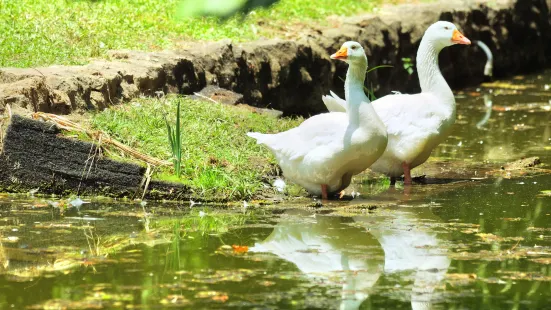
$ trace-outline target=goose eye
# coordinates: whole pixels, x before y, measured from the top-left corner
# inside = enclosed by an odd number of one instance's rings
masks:
[[[450,30],[450,27],[446,26],[443,28],[446,30]]]
[[[354,50],[358,47],[356,46],[351,46],[351,49]]]

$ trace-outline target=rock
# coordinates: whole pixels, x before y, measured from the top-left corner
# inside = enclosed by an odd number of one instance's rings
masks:
[[[191,96],[191,98],[196,99],[204,100],[205,98],[209,98],[214,101],[220,103],[230,105],[235,105],[243,102],[243,95],[236,93],[235,92],[212,85],[208,85],[199,92],[195,95]]]
[[[502,169],[507,170],[514,170],[530,168],[534,167],[540,164],[541,164],[540,158],[538,157],[531,157],[527,158],[523,158],[506,164]]]
[[[106,103],[104,95],[99,91],[91,91],[89,97],[90,95],[90,102],[93,107],[98,110],[102,110],[106,107]]]
[[[6,104],[37,111],[64,114],[85,110],[101,109],[128,101],[140,95],[151,96],[169,93],[192,94],[212,85],[243,95],[242,102],[260,108],[268,107],[282,111],[286,115],[310,115],[326,111],[320,97],[332,90],[341,96],[347,64],[330,60],[329,55],[337,50],[344,41],[353,39],[364,45],[371,65],[391,64],[394,68],[384,68],[368,73],[368,85],[372,85],[378,98],[395,90],[412,93],[420,90],[416,73],[410,75],[404,68],[403,59],[408,58],[415,64],[416,49],[426,28],[437,20],[448,20],[457,24],[468,38],[485,42],[494,53],[494,78],[540,70],[551,62],[551,18],[548,0],[499,0],[490,2],[474,0],[442,0],[433,2],[385,6],[375,14],[369,14],[343,19],[340,28],[323,29],[297,41],[279,40],[267,40],[236,44],[228,40],[213,43],[191,42],[182,50],[148,53],[122,50],[109,52],[111,60],[94,61],[86,66],[56,66],[32,69],[0,68],[0,113]],[[453,89],[481,83],[484,79],[485,55],[479,48],[463,46],[455,46],[443,50],[440,56],[440,69]]]
[[[250,110],[251,112],[265,115],[270,116],[275,118],[279,118],[283,116],[283,112],[278,110],[263,108],[254,107],[249,105],[243,104],[239,104],[238,106],[245,108]]]

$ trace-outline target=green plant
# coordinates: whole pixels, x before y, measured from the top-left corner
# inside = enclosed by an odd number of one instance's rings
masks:
[[[364,90],[367,94],[370,101],[373,101],[377,99],[377,98],[374,93],[374,88],[372,83],[370,83],[370,88],[367,88],[364,84]],[[367,74],[370,72],[380,68],[391,68],[394,66],[388,65],[378,65],[380,66],[376,66],[366,71],[366,75]],[[341,81],[345,82],[345,80],[341,77],[338,78],[342,80]]]
[[[364,91],[367,92],[368,97],[370,101],[373,101],[377,99],[377,98],[374,93],[374,90],[373,85],[374,84],[370,83],[370,88],[367,88],[364,84]]]
[[[401,59],[403,63],[403,68],[407,71],[409,75],[412,75],[414,71],[414,65],[411,59],[412,58],[403,58]]]
[[[374,93],[374,89],[372,84],[370,81],[370,89],[367,89],[364,85],[364,88],[368,95],[370,100],[373,101],[377,99],[377,98]],[[380,68],[391,68],[394,66],[388,65],[380,65],[369,69],[369,70],[366,71],[366,75],[367,74],[370,72]]]
[[[177,105],[175,126],[173,128],[165,116],[165,122],[166,124],[169,143],[172,153],[172,157],[174,169],[174,174],[179,178],[181,175],[182,150],[181,121],[180,115],[181,109],[181,103],[178,101]]]
[[[366,71],[366,74],[377,69],[384,68],[393,68],[393,66],[391,65],[381,65],[373,67]]]

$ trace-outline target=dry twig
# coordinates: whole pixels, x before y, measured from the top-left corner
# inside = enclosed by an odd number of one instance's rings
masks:
[[[210,101],[217,104],[221,104],[220,103],[213,99],[209,97],[208,97],[196,92],[192,93],[197,96]]]
[[[144,154],[112,138],[104,132],[100,131],[89,130],[83,127],[78,124],[58,115],[40,112],[33,113],[33,118],[52,122],[59,128],[64,130],[81,132],[86,134],[92,138],[98,140],[102,143],[108,144],[120,150],[124,153],[129,155],[136,159],[143,161],[154,166],[163,166],[172,164],[168,161],[161,160]]]

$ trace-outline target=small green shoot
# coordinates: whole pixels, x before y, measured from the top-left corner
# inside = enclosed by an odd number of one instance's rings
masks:
[[[377,97],[375,96],[373,84],[370,81],[370,89],[364,86],[364,90],[366,91],[368,95],[370,100],[373,101],[377,99]],[[388,65],[378,65],[380,66],[376,66],[367,70],[366,73],[367,74],[370,72],[380,68],[391,68],[394,66]]]
[[[382,68],[393,68],[393,66],[391,65],[378,65],[380,66],[376,66],[371,68],[366,71],[366,74],[372,71]]]
[[[177,104],[176,117],[176,123],[174,127],[171,126],[169,122],[165,116],[165,120],[169,142],[170,148],[171,146],[173,164],[174,168],[174,174],[179,178],[181,175],[182,150],[181,122],[180,114],[181,106],[179,100]]]
[[[364,87],[364,91],[367,92],[368,96],[371,102],[372,101],[373,101],[377,99],[377,98],[374,93],[374,90],[372,82],[371,84],[370,82],[370,86],[369,90],[365,85]]]

